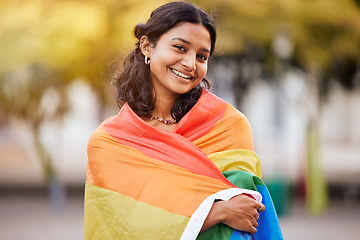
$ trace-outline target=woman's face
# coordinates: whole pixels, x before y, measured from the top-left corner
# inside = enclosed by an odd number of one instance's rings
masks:
[[[161,36],[155,46],[151,46],[148,42],[148,52],[142,52],[150,58],[150,67],[152,80],[156,93],[157,98],[162,98],[166,97],[175,98],[182,94],[187,92],[199,84],[207,72],[207,64],[210,53],[211,44],[210,35],[208,31],[203,25],[190,23],[186,22],[182,22],[177,25]]]

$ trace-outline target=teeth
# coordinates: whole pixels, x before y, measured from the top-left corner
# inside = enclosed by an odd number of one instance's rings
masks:
[[[191,77],[184,74],[174,69],[171,69],[173,73],[174,73],[179,76],[186,79],[190,79]]]

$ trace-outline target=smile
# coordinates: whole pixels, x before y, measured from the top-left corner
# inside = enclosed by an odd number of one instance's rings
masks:
[[[193,79],[194,77],[189,76],[182,73],[172,68],[170,68],[173,73],[183,78],[188,79]]]

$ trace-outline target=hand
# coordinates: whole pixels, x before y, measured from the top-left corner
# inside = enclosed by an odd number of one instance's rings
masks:
[[[239,195],[234,197],[227,201],[222,201],[217,203],[222,204],[223,219],[220,221],[225,224],[235,229],[248,232],[252,234],[256,233],[257,229],[259,216],[259,212],[264,211],[266,207],[261,203],[245,195]]]
[[[215,202],[211,210],[202,227],[201,232],[220,222],[221,222],[235,229],[248,232],[252,234],[256,233],[258,224],[259,212],[265,211],[265,206],[261,203],[257,201],[252,198],[245,195],[238,195],[227,201],[221,201]]]

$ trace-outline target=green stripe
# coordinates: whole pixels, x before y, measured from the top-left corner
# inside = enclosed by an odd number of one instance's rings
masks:
[[[244,171],[228,171],[223,173],[228,180],[238,187],[251,190],[255,190],[256,192],[256,185],[265,185],[263,181],[258,177],[254,175],[251,173]]]

